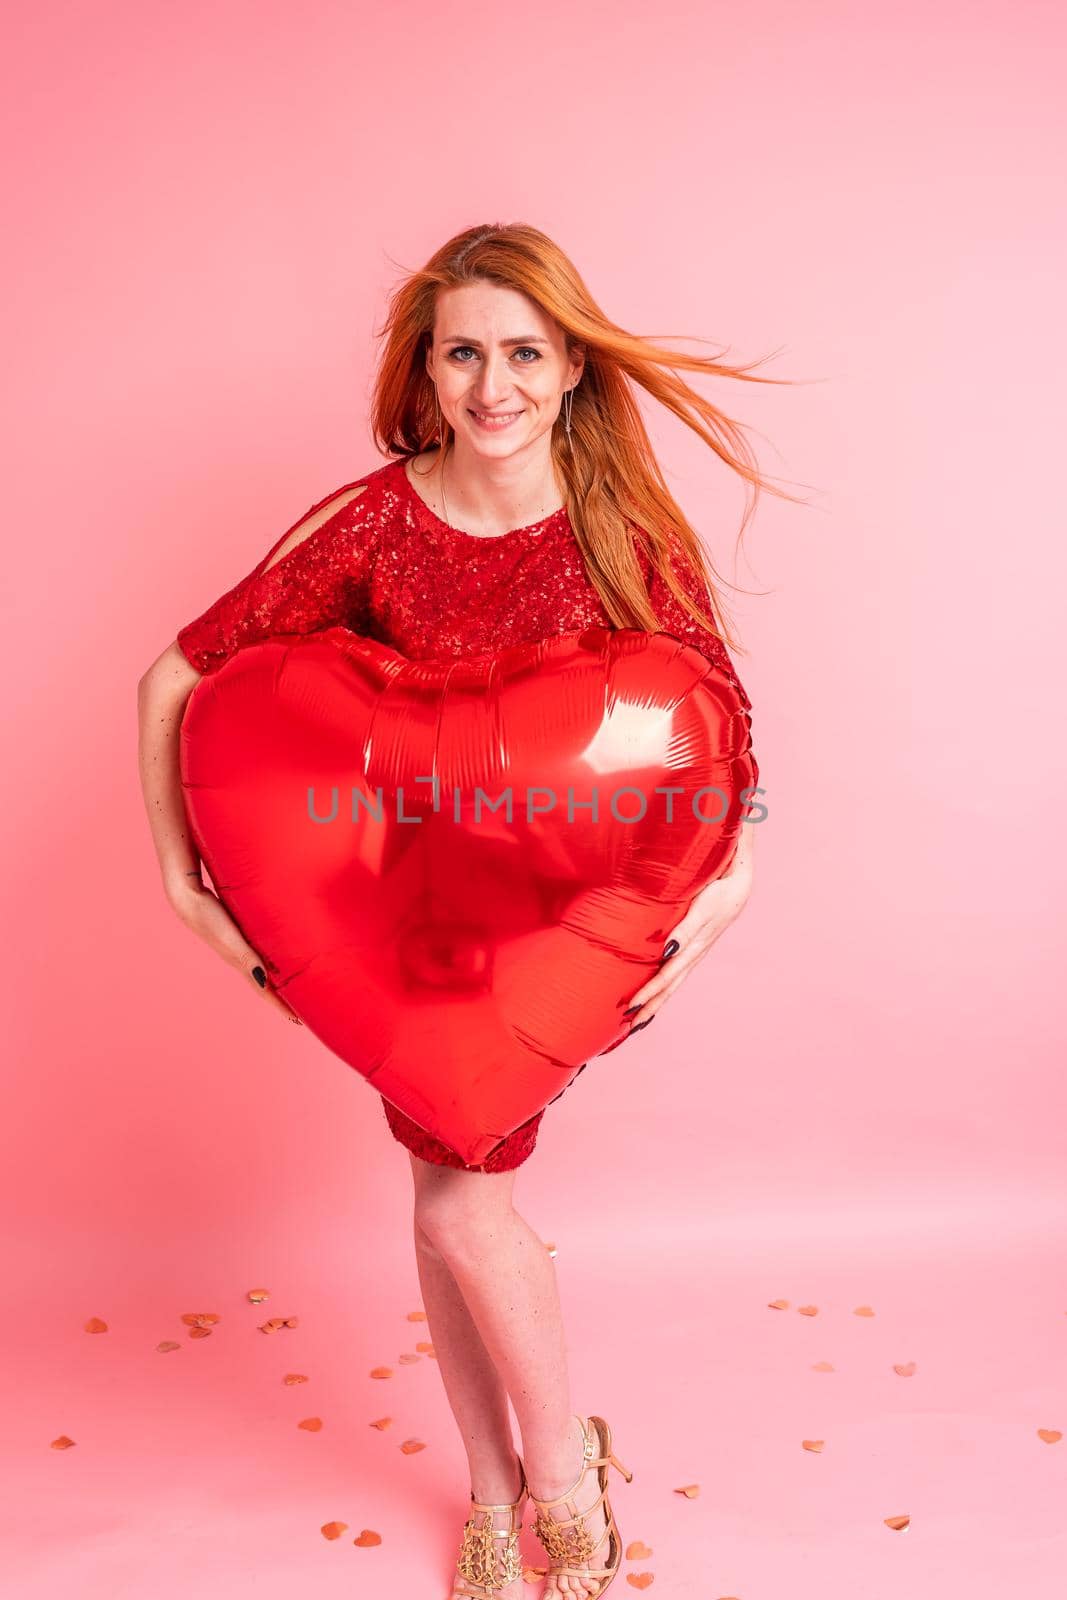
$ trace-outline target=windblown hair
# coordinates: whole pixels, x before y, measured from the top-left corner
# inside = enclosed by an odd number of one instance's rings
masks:
[[[482,280],[524,293],[563,329],[569,353],[577,343],[585,346],[585,368],[572,396],[572,430],[568,441],[561,414],[553,428],[552,452],[586,570],[613,625],[655,631],[658,627],[634,549],[635,538],[687,613],[736,649],[736,640],[721,626],[726,614],[713,563],[666,486],[631,386],[637,385],[671,410],[755,491],[737,535],[740,544],[762,488],[794,501],[760,475],[741,427],[691,388],[674,369],[763,383],[790,382],[750,375],[750,368],[663,348],[612,323],[597,305],[570,259],[547,235],[529,225],[477,225],[458,234],[436,251],[422,269],[410,273],[393,293],[380,338],[386,339],[370,405],[373,437],[381,452],[404,458],[450,442],[453,430],[443,417],[439,434],[434,387],[425,366],[425,353],[432,340],[438,291]],[[710,601],[710,615],[702,615],[678,584],[671,566],[672,541],[696,568]]]

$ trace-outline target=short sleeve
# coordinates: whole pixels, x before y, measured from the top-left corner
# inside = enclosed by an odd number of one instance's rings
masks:
[[[693,646],[715,665],[719,667],[736,687],[746,711],[751,711],[751,704],[724,642],[690,616],[671,592],[658,569],[654,570],[651,560],[638,543],[637,553],[651,604],[662,630]],[[693,564],[688,558],[676,534],[669,535],[669,558],[672,571],[682,589],[705,613],[711,612],[709,595]]]
[[[199,616],[178,629],[175,640],[188,661],[203,675],[216,671],[239,649],[274,634],[307,633],[341,623],[357,632],[366,631],[370,577],[373,563],[373,520],[367,503],[372,497],[367,489],[353,495],[271,567],[270,560],[294,532],[359,484],[348,484],[309,508],[270,548],[252,571]]]

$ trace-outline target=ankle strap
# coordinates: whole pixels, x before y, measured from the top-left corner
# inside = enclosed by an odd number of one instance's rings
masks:
[[[471,1491],[471,1502],[472,1510],[480,1512],[496,1512],[515,1511],[529,1494],[523,1459],[518,1457],[520,1476],[520,1491],[515,1501],[501,1504],[493,1504],[477,1502]]]

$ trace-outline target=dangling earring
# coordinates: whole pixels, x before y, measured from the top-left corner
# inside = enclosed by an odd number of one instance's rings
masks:
[[[436,387],[434,391],[437,425],[437,436],[440,447],[443,449],[444,443],[443,422]]]
[[[567,390],[564,396],[565,428],[565,433],[570,444],[572,409],[573,409],[573,388]]]

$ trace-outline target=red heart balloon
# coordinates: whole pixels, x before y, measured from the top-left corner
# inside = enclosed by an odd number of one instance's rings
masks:
[[[412,661],[377,641],[335,626],[309,635],[275,636],[240,650],[190,695],[181,730],[181,774],[192,833],[217,893],[272,975],[272,985],[324,1044],[469,1165],[480,1164],[503,1138],[558,1096],[589,1058],[622,1041],[629,1027],[621,1013],[661,959],[664,940],[698,891],[728,868],[758,775],[747,714],[735,685],[695,649],[664,633],[594,628],[469,659]]]

